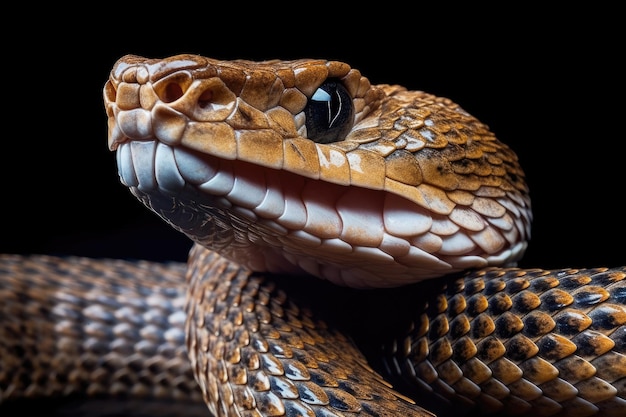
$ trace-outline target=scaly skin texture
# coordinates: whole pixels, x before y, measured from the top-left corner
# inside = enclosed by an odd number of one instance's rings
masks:
[[[203,415],[197,404],[203,394],[215,416],[236,415],[234,410],[248,409],[252,415],[272,415],[289,410],[307,415],[393,415],[429,416],[422,406],[442,416],[471,412],[475,415],[623,415],[626,378],[626,335],[625,320],[626,268],[556,271],[504,269],[485,270],[399,289],[368,291],[339,288],[311,278],[296,282],[288,277],[256,275],[197,245],[192,250],[186,284],[183,276],[186,265],[38,256],[0,256],[0,294],[4,302],[0,311],[0,389],[5,409],[21,415],[25,405],[18,400],[79,396],[150,400],[139,407],[144,413],[151,402],[177,403],[174,414],[184,408],[189,415]],[[185,292],[189,290],[188,321],[184,323]],[[391,389],[389,380],[422,407]],[[182,338],[187,331],[191,364]],[[191,371],[198,374],[199,389]],[[162,404],[157,411],[169,410]]]
[[[0,397],[9,400],[79,392],[160,399],[171,389],[175,400],[198,401],[198,392],[190,379],[192,370],[203,399],[214,416],[415,416],[459,414],[621,416],[626,412],[626,268],[583,270],[521,270],[511,267],[523,254],[530,234],[530,199],[517,156],[485,126],[450,100],[392,85],[374,85],[344,62],[318,60],[278,61],[221,61],[193,55],[183,55],[159,60],[127,55],[117,62],[104,89],[110,148],[116,150],[121,182],[150,209],[194,241],[184,283],[181,265],[157,266],[49,258],[3,258],[4,298],[0,369]],[[309,104],[325,94],[318,91],[327,81],[344,87],[328,90],[329,120],[339,120],[341,136],[314,138],[320,130]],[[146,288],[156,290],[164,304],[182,310],[181,295],[186,291],[185,328],[175,310],[154,312]],[[185,335],[190,364],[181,360],[181,334]],[[25,330],[31,336],[20,341],[14,335]],[[103,282],[102,271],[109,271],[111,283]],[[163,273],[168,290],[159,290]],[[85,284],[69,284],[79,275]],[[351,108],[343,119],[338,109]],[[126,322],[130,310],[139,316]],[[94,287],[107,296],[93,296]],[[27,330],[42,325],[44,332]],[[158,355],[146,360],[145,352]]]
[[[392,85],[372,86],[366,78],[346,64],[333,61],[313,60],[252,62],[246,61],[219,61],[192,55],[183,55],[160,61],[133,56],[123,57],[114,67],[103,94],[109,122],[109,147],[117,150],[122,182],[151,209],[194,240],[255,271],[282,273],[309,273],[344,286],[381,288],[401,285],[468,269],[513,263],[523,255],[530,232],[531,210],[524,174],[514,152],[494,136],[487,127],[450,100]],[[307,139],[306,106],[316,89],[328,79],[339,80],[350,94],[354,113],[350,133],[328,144]]]
[[[561,416],[586,415],[619,416],[625,412],[626,384],[626,268],[568,269],[554,271],[492,268],[471,273],[462,278],[451,279],[441,285],[422,312],[414,311],[412,322],[407,333],[386,346],[388,372],[397,375],[427,399],[429,394],[446,399],[452,408],[476,407],[482,414],[500,413],[504,415],[554,415]]]
[[[125,395],[129,393],[139,398],[172,398],[182,401],[197,401],[201,398],[193,379],[184,345],[184,320],[185,288],[181,283],[186,267],[182,264],[164,264],[115,260],[96,260],[84,258],[62,258],[41,255],[36,256],[0,255],[0,297],[3,301],[0,313],[0,401],[23,397],[38,398],[84,394],[95,396],[103,394]]]
[[[243,412],[258,416],[289,415],[338,417],[343,415],[382,416],[425,416],[432,415],[391,389],[390,385],[368,365],[367,360],[347,336],[328,326],[305,308],[304,298],[292,299],[290,293],[281,288],[280,282],[264,276],[250,276],[250,272],[228,262],[196,244],[191,252],[188,276],[190,283],[190,302],[187,309],[190,318],[187,329],[189,335],[188,346],[199,383],[209,408],[215,416],[231,416]]]

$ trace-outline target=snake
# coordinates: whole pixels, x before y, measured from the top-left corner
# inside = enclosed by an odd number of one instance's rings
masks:
[[[531,416],[626,416],[626,266],[550,269],[517,267],[530,241],[532,217],[530,194],[518,156],[485,125],[452,100],[392,84],[374,84],[348,63],[321,59],[271,60],[219,60],[189,53],[162,58],[127,55],[115,62],[103,89],[110,150],[115,152],[120,181],[144,206],[194,242],[187,263],[8,254],[0,255],[0,408],[16,404],[19,411],[31,399],[70,397],[133,399],[179,404],[178,415],[309,417],[474,415]]]

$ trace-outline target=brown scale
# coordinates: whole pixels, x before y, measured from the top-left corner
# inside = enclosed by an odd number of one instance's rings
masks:
[[[185,301],[185,289],[180,284],[186,268],[184,264],[165,264],[116,260],[98,260],[75,257],[0,255],[0,405],[0,416],[38,414],[45,408],[50,415],[55,415],[54,403],[47,409],[45,399],[76,399],[76,412],[83,410],[80,402],[87,397],[84,412],[92,416],[95,410],[101,411],[103,416],[116,410],[109,401],[98,402],[99,398],[118,398],[118,412],[124,409],[130,412],[165,409],[174,401],[187,410],[189,416],[206,415],[206,406],[199,407],[201,396],[184,348],[184,334],[180,317]]]
[[[215,416],[225,416],[237,409],[245,415],[364,416],[428,416],[432,410],[442,417],[466,411],[472,415],[578,415],[623,416],[626,392],[626,268],[558,271],[493,269],[446,280],[381,291],[342,290],[316,279],[296,281],[287,277],[255,276],[196,244],[190,257],[187,329],[180,320],[166,319],[182,311],[186,290],[182,278],[185,266],[72,258],[3,256],[0,270],[2,305],[0,388],[5,404],[0,410],[24,410],[23,398],[43,398],[73,394],[120,399],[135,397],[151,400],[143,408],[160,401],[184,407],[192,415],[202,415],[197,406],[202,391]],[[187,345],[192,359],[191,366],[179,336],[188,333]],[[553,296],[556,289],[567,289],[572,297]],[[380,351],[383,340],[395,340],[385,345],[382,365]],[[393,339],[403,327],[406,336]],[[200,391],[191,372],[197,375]],[[166,335],[174,331],[178,339]]]
[[[238,412],[251,416],[312,416],[339,417],[355,415],[366,416],[431,416],[412,401],[393,390],[387,382],[367,364],[367,360],[350,339],[319,320],[316,313],[299,306],[307,303],[277,285],[275,280],[258,275],[250,278],[250,273],[196,245],[191,254],[191,268],[187,275],[190,285],[188,312],[191,318],[188,324],[189,337],[188,344],[201,387],[205,387],[205,399],[212,413],[217,417],[234,415]],[[203,304],[194,302],[201,299]]]
[[[409,331],[386,348],[389,355],[387,362],[388,369],[415,391],[413,398],[435,395],[449,402],[452,409],[462,403],[466,407],[475,407],[480,414],[579,416],[623,416],[626,409],[626,268],[600,269],[589,270],[525,271],[516,269],[479,271],[449,282],[445,288],[445,297],[439,294],[428,304],[423,313],[416,315]]]
[[[278,415],[298,401],[305,402],[298,406],[303,415],[397,415],[427,415],[383,382],[379,372],[395,373],[397,388],[428,410],[437,410],[442,415],[458,415],[460,409],[479,415],[518,415],[531,414],[569,416],[575,407],[577,415],[623,416],[625,401],[626,358],[624,345],[626,317],[623,299],[626,282],[626,268],[588,270],[524,271],[516,269],[484,271],[449,280],[443,289],[436,284],[384,291],[380,294],[343,289],[331,297],[324,282],[290,282],[261,276],[245,285],[249,275],[211,258],[210,252],[196,246],[192,252],[192,264],[203,271],[191,270],[187,277],[192,281],[191,300],[202,298],[214,317],[219,310],[223,315],[208,325],[195,303],[189,304],[197,326],[190,328],[190,351],[197,352],[197,368],[203,385],[210,387],[206,401],[218,405],[217,399],[232,398],[234,410],[238,398],[246,398],[251,415]],[[376,364],[377,360],[368,355],[364,357],[351,341],[336,331],[349,328],[358,343],[374,336],[366,328],[372,314],[391,320],[390,305],[400,302],[413,305],[406,309],[415,311],[425,293],[424,310],[408,326],[409,332],[386,347],[385,365],[375,372],[367,363]],[[230,350],[247,352],[246,356],[262,357],[241,364],[240,354],[235,356],[238,371],[235,377],[213,380],[216,371],[226,361],[221,352]],[[597,292],[592,284],[601,281],[608,298],[586,297],[580,309],[573,310],[568,297],[553,297],[555,288],[567,288],[575,293]],[[560,332],[557,323],[570,314],[588,316],[585,327]],[[239,316],[239,307],[250,310],[238,323],[246,337],[233,338],[222,329],[230,329],[229,314]],[[280,395],[269,395],[269,388],[280,387]],[[225,410],[213,409],[217,416],[228,415]],[[431,406],[433,394],[443,402]],[[360,329],[356,317],[365,320]],[[345,298],[353,299],[351,303],[339,302]],[[259,316],[269,328],[263,329]],[[222,337],[232,341],[223,345]],[[270,382],[258,384],[259,378]]]

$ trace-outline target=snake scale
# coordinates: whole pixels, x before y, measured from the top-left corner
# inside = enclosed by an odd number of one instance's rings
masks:
[[[531,206],[523,171],[514,152],[494,136],[490,129],[450,100],[395,85],[372,85],[359,71],[342,62],[311,59],[288,61],[220,61],[192,54],[152,59],[129,55],[116,62],[104,89],[110,149],[116,151],[120,179],[143,204],[195,242],[187,264],[10,255],[0,256],[0,399],[3,407],[36,398],[82,396],[184,403],[175,415],[333,417],[461,415],[626,416],[626,267],[548,270],[516,268],[530,238]]]

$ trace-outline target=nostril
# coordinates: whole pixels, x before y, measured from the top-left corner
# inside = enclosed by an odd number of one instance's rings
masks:
[[[189,73],[184,71],[182,72],[176,72],[154,82],[153,86],[153,90],[161,101],[167,104],[172,103],[182,98],[187,92],[192,84],[192,80]]]
[[[197,101],[200,108],[205,109],[210,106],[213,98],[213,91],[209,89],[207,89],[199,96]]]
[[[168,83],[163,91],[161,99],[166,103],[170,103],[182,97],[184,93],[182,87],[177,83]]]

